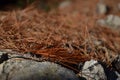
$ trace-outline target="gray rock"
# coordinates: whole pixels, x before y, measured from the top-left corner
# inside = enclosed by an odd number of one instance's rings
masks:
[[[108,17],[107,15],[106,23],[110,25],[119,26],[120,26],[120,17],[119,16],[109,15]]]
[[[109,15],[104,19],[101,19],[97,21],[98,23],[98,24],[111,27],[114,28],[119,28],[120,26],[120,17],[119,16]]]
[[[85,62],[84,66],[83,67],[81,72],[81,76],[86,78],[88,80],[107,80],[107,78],[105,74],[104,70],[101,64],[100,64],[96,61],[94,60],[89,61]]]
[[[70,0],[66,0],[64,1],[59,4],[59,8],[62,9],[70,6],[71,5],[71,1]]]
[[[100,14],[106,14],[108,10],[107,11],[107,6],[103,3],[98,3],[97,6],[97,13]]]
[[[0,80],[78,80],[78,79],[74,73],[72,73],[74,72],[70,70],[60,66],[60,65],[54,63],[48,62],[38,62],[30,60],[28,60],[20,58],[12,58],[14,59],[10,59],[6,61],[1,64],[0,65]]]

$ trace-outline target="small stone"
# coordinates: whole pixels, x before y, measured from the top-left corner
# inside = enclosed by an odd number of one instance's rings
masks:
[[[91,60],[86,62],[85,63],[82,69],[82,73],[81,71],[82,75],[81,76],[86,78],[88,80],[107,80],[107,78],[105,74],[104,70],[101,64],[97,63],[99,62],[95,60]]]
[[[60,9],[62,9],[70,6],[71,5],[71,1],[70,0],[66,0],[62,2],[61,2],[59,6]]]
[[[118,26],[120,27],[120,17],[118,16],[113,16],[113,20],[112,21],[113,25]]]
[[[120,17],[118,16],[112,15],[108,15],[105,19],[101,19],[97,21],[98,23],[99,24],[103,26],[108,26],[112,28],[118,28],[116,29],[120,28]]]
[[[103,3],[98,3],[97,6],[97,10],[98,14],[106,14],[108,10],[107,11],[107,6]]]
[[[94,40],[93,42],[95,46],[99,46],[102,45],[103,41],[101,40]]]
[[[106,23],[109,23],[107,24],[111,23],[114,17],[113,15],[108,15],[106,19]]]

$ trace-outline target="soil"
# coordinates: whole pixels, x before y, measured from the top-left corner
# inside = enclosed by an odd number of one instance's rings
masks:
[[[114,14],[120,16],[120,12],[116,7],[117,4],[120,3],[120,0],[105,0],[104,4],[105,3],[108,5],[109,9],[108,13],[104,15],[99,15],[96,10],[96,6],[99,1],[97,0],[73,0],[71,4],[63,9],[62,9],[58,7],[54,7],[53,8],[54,4],[47,2],[51,5],[48,7],[52,8],[48,11],[46,11],[46,8],[43,9],[39,7],[39,4],[35,5],[36,3],[30,5],[23,9],[19,9],[4,11],[0,11],[0,49],[10,49],[22,52],[31,52],[35,54],[38,54],[50,61],[57,62],[75,71],[78,71],[77,66],[78,66],[80,62],[84,62],[88,60],[93,59],[107,63],[110,67],[112,61],[116,58],[116,56],[120,54],[119,52],[120,50],[120,31],[115,29],[110,28],[105,26],[101,26],[96,23],[97,20],[105,17],[110,14]]]

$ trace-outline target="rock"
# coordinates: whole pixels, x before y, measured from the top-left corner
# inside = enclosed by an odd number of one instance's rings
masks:
[[[20,58],[14,58],[10,59],[0,64],[0,80],[78,80],[78,79],[73,71],[70,70],[60,66],[60,65],[54,63],[48,62],[38,62],[30,60],[28,60]]]
[[[82,69],[81,73],[81,77],[87,78],[85,79],[87,80],[107,80],[107,78],[105,74],[104,70],[101,64],[98,63],[98,61],[92,60],[86,62],[85,63]]]
[[[99,46],[103,44],[103,41],[101,40],[93,40],[93,44],[96,46]]]
[[[64,1],[59,4],[59,8],[62,9],[70,6],[71,5],[71,1],[70,0],[66,0]]]
[[[120,17],[119,16],[109,15],[108,14],[107,18],[96,21],[98,22],[98,24],[111,27],[114,28],[119,28],[120,26]]]
[[[97,13],[100,14],[106,14],[108,10],[107,7],[108,6],[103,3],[98,3],[97,6]]]
[[[120,26],[120,17],[119,16],[109,15],[106,20],[106,23],[110,25],[119,26]]]

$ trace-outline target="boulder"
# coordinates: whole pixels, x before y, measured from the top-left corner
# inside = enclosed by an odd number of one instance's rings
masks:
[[[32,60],[28,60],[20,58],[11,58],[13,59],[9,59],[0,64],[0,80],[78,80],[78,79],[75,74],[74,72],[59,65],[51,62],[37,62]]]

